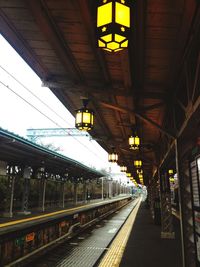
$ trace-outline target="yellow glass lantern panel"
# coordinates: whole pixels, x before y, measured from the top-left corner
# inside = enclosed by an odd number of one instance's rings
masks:
[[[125,48],[128,47],[128,40],[127,40],[121,44],[121,47]]]
[[[99,47],[106,47],[105,43],[100,40],[98,40],[98,43]]]
[[[138,145],[139,147],[140,141],[140,140],[138,136],[136,136],[135,139],[135,145]]]
[[[120,43],[121,42],[126,39],[125,37],[118,34],[115,34],[115,41]]]
[[[107,34],[109,35],[106,35],[100,38],[103,40],[107,43],[107,42],[111,42],[112,40],[112,34]]]
[[[97,27],[100,27],[104,25],[108,24],[112,22],[112,2],[110,3],[108,3],[98,7],[97,12]]]
[[[140,160],[135,160],[134,162],[134,166],[139,167],[143,166],[142,165],[142,161]]]
[[[125,166],[120,166],[120,171],[122,172],[126,172],[127,171],[127,167]]]
[[[115,10],[115,22],[119,24],[120,24],[129,28],[130,26],[130,9],[129,7],[117,2],[116,1]]]
[[[91,123],[93,126],[94,122],[94,116],[95,115],[91,114]]]
[[[111,51],[114,50],[118,49],[120,46],[118,43],[114,42],[111,42],[107,44],[107,48],[111,50]]]
[[[83,112],[83,123],[90,123],[91,121],[91,114],[87,112]]]
[[[114,153],[112,153],[108,155],[108,161],[111,162],[117,162],[118,160],[118,154]]]
[[[79,111],[76,115],[76,123],[81,123],[82,121],[82,113],[80,112]]]

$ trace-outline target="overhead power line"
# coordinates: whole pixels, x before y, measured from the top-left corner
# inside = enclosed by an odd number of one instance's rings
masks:
[[[4,82],[0,81],[1,84],[13,93],[22,100],[38,112],[42,115],[47,119],[57,126],[57,127],[61,128],[63,127],[58,124],[58,123],[53,120],[48,116],[40,110],[27,100],[11,88],[10,86],[5,84]],[[98,158],[102,160],[95,152],[88,148],[89,147],[85,145],[76,138],[73,136],[72,136],[76,141],[84,147]],[[24,88],[25,88],[21,82],[19,82]],[[10,73],[6,71],[8,74]],[[42,100],[39,102],[43,102]],[[0,67],[4,70],[1,66]],[[13,77],[15,76],[10,75]],[[36,98],[38,98],[37,96]],[[29,92],[29,89],[28,90]]]

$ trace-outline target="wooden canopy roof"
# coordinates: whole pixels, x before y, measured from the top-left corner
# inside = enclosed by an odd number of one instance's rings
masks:
[[[32,142],[15,134],[1,128],[0,129],[0,160],[5,161],[9,166],[15,165],[23,167],[30,166],[35,169],[45,166],[45,171],[51,173],[61,175],[61,178],[63,178],[65,174],[69,174],[69,178],[80,178],[89,179],[101,177],[103,174],[100,172],[74,160]]]
[[[82,107],[81,97],[90,97],[90,106],[95,112],[95,126],[91,134],[106,150],[110,151],[111,147],[115,147],[119,155],[120,162],[128,166],[130,171],[133,171],[133,159],[139,157],[143,160],[144,170],[144,178],[151,176],[155,168],[159,164],[161,152],[176,135],[182,124],[182,113],[178,109],[176,118],[172,115],[175,104],[179,101],[179,109],[184,102],[183,96],[180,92],[181,77],[184,70],[184,62],[193,39],[196,43],[199,35],[199,7],[196,0],[153,0],[149,1],[137,0],[133,1],[131,32],[129,43],[129,48],[117,53],[104,52],[98,48],[95,34],[96,20],[96,0],[0,0],[0,30],[2,34],[38,75],[43,82],[44,86],[48,86],[74,115],[76,109]],[[128,149],[128,138],[131,133],[131,128],[134,123],[137,127],[138,133],[141,138],[142,146],[139,154]],[[194,67],[192,74],[196,72]]]

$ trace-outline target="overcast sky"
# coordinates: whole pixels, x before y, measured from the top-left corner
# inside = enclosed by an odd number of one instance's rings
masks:
[[[6,85],[5,87],[0,83],[0,126],[21,136],[26,137],[26,129],[31,128],[51,128],[65,127],[74,128],[74,118],[63,105],[48,88],[41,86],[41,80],[23,60],[0,34],[0,81]],[[93,166],[98,169],[105,168],[109,169],[108,157],[107,152],[99,146],[97,142],[87,137],[72,138],[72,137],[53,137],[40,140],[44,143],[51,143],[62,149],[61,153],[69,157],[79,161],[89,166]],[[26,87],[30,90],[59,114],[59,117],[47,108],[43,104],[20,85],[1,68],[3,68],[10,73]],[[51,121],[37,111],[18,96],[15,93],[19,94],[52,120]],[[111,169],[115,172],[120,170],[118,166]]]

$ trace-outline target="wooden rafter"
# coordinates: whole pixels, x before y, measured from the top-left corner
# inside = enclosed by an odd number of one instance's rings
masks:
[[[42,31],[43,32],[50,43],[55,50],[61,62],[62,62],[73,81],[84,81],[83,75],[70,49],[66,42],[63,38],[58,28],[50,15],[48,11],[48,9],[44,1],[36,0],[38,1],[32,0],[28,0],[27,2],[32,13],[33,14],[36,21]]]
[[[135,114],[135,116],[148,123],[149,123],[154,126],[160,131],[166,135],[167,135],[172,138],[175,138],[175,135],[164,129],[159,125],[146,116],[142,114],[137,112],[138,111],[133,110],[123,107],[113,105],[108,103],[102,102],[100,102],[102,106],[103,105],[105,107],[116,110],[120,112],[127,113],[127,112],[131,112]]]

